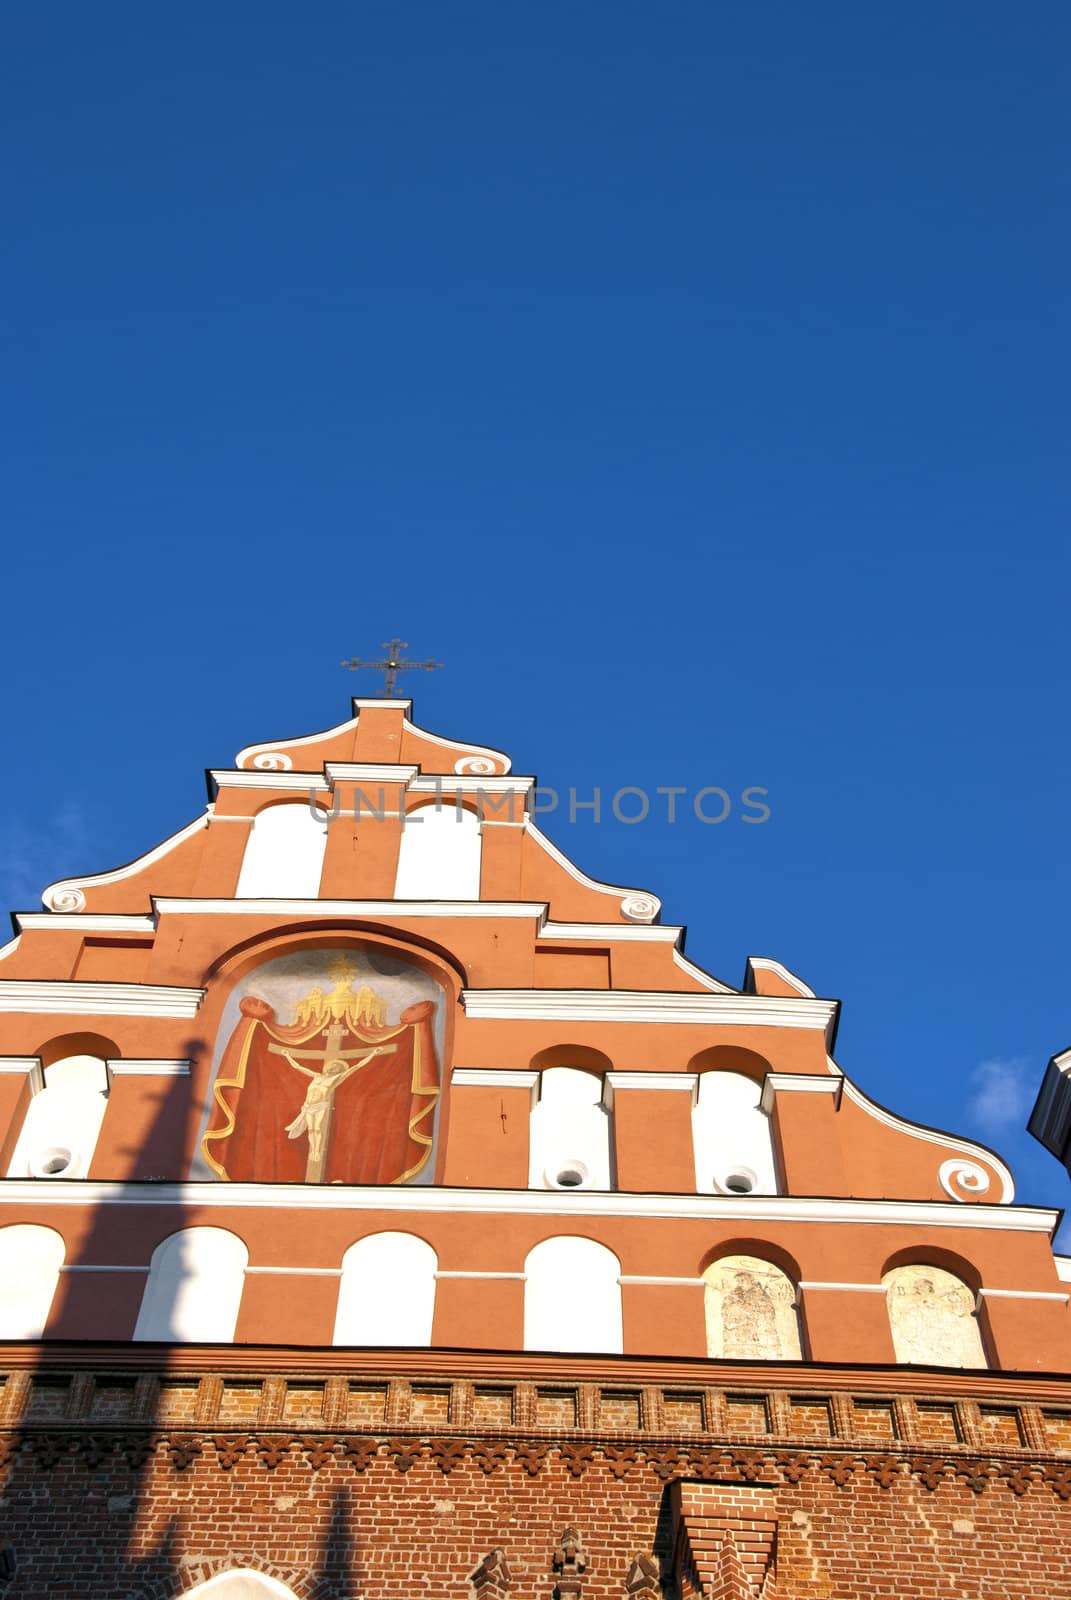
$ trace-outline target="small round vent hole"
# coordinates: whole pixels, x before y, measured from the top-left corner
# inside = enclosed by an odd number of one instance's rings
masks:
[[[734,1171],[728,1175],[725,1181],[725,1187],[732,1194],[750,1194],[754,1187],[754,1179],[749,1173],[742,1171]]]
[[[560,1187],[571,1187],[582,1186],[584,1179],[583,1174],[575,1168],[566,1168],[559,1172],[556,1181]]]

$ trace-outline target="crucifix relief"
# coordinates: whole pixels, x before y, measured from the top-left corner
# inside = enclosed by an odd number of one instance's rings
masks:
[[[305,1182],[322,1183],[336,1093],[340,1086],[375,1057],[394,1053],[395,1045],[378,1046],[370,1049],[342,1050],[341,1043],[347,1031],[342,1023],[333,1023],[326,1029],[324,1049],[316,1051],[291,1051],[279,1044],[268,1045],[269,1050],[284,1057],[291,1067],[310,1080],[299,1115],[285,1128],[289,1139],[295,1140],[307,1134],[308,1143]],[[319,1060],[324,1063],[318,1071],[302,1066],[296,1055],[305,1060]]]
[[[280,958],[273,966],[297,965],[306,978],[295,999],[293,980],[281,992],[269,982],[257,985],[255,973],[237,1004],[238,1020],[222,1053],[201,1150],[204,1162],[220,1178],[230,1181],[363,1184],[404,1183],[420,1173],[431,1155],[439,1087],[439,1064],[433,1028],[436,1002],[422,997],[439,990],[431,979],[400,961],[388,981],[391,1003],[360,977],[376,975],[358,951],[351,955],[335,951]],[[268,993],[290,1008],[293,1021],[280,1023]],[[306,986],[326,968],[330,981]]]

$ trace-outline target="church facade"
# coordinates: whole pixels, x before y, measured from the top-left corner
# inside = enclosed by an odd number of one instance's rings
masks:
[[[351,719],[322,734],[249,746],[211,778],[207,812],[128,866],[53,884],[0,955],[0,1325],[1,1594],[17,1600],[51,1597],[386,1600],[420,1589],[460,1600],[859,1600],[872,1596],[1045,1598],[1071,1592],[1071,1263],[1052,1253],[1057,1212],[1016,1204],[1011,1173],[993,1151],[874,1104],[834,1059],[838,1008],[773,958],[751,958],[738,990],[694,966],[651,892],[592,881],[551,843],[532,818],[533,779],[515,775],[505,754],[418,729],[404,700],[355,700]]]

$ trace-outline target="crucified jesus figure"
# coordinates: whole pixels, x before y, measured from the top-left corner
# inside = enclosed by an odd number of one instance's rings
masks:
[[[305,1182],[322,1182],[336,1092],[343,1082],[378,1056],[394,1053],[396,1046],[388,1045],[341,1053],[338,1049],[344,1029],[334,1026],[327,1030],[327,1049],[322,1052],[300,1052],[307,1058],[322,1057],[324,1064],[320,1071],[303,1066],[286,1047],[275,1045],[268,1047],[284,1058],[291,1067],[310,1080],[302,1106],[296,1118],[286,1126],[287,1137],[293,1141],[305,1134],[309,1137]]]

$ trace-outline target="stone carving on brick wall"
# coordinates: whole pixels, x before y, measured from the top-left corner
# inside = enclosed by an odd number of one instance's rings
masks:
[[[795,1290],[787,1275],[767,1260],[741,1255],[721,1258],[705,1270],[707,1339],[708,1355],[715,1358],[734,1358],[800,1360],[801,1352]]]
[[[587,1560],[578,1531],[573,1527],[567,1527],[562,1534],[560,1542],[552,1557],[552,1568],[555,1575],[554,1600],[580,1600],[583,1574],[586,1570]]]
[[[974,1296],[966,1284],[952,1273],[937,1267],[919,1264],[908,1264],[894,1269],[885,1275],[889,1315],[896,1359],[901,1362],[972,1368],[986,1367],[986,1361],[974,1308]]]

